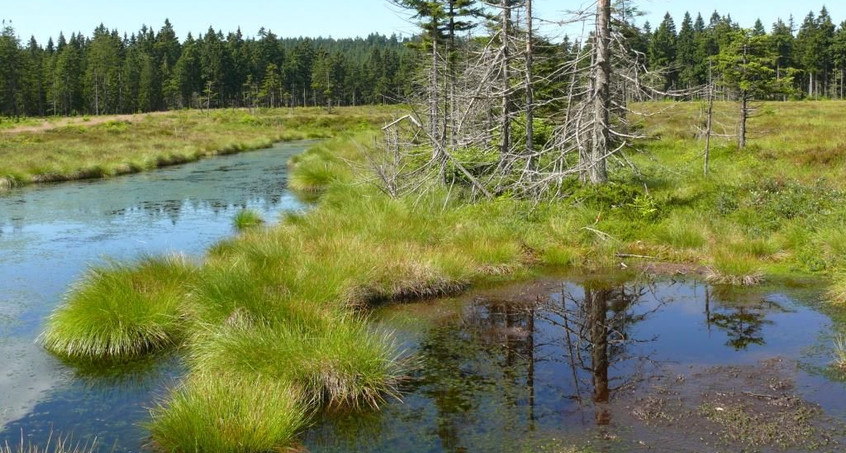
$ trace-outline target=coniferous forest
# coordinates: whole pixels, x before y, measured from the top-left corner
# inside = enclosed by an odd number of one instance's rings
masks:
[[[27,116],[130,113],[187,108],[216,108],[220,107],[346,105],[397,103],[405,100],[423,57],[417,51],[416,38],[401,39],[374,34],[365,38],[345,39],[317,38],[281,38],[269,30],[260,29],[255,37],[245,37],[240,30],[226,34],[210,28],[202,37],[189,34],[181,42],[173,25],[167,20],[158,31],[146,26],[130,35],[99,25],[89,37],[78,32],[39,44],[34,37],[22,40],[11,24],[4,24],[0,39],[0,115]],[[842,98],[846,95],[846,20],[837,26],[825,7],[797,22],[793,17],[773,23],[769,29],[759,20],[750,29],[765,41],[777,72],[791,68],[795,76],[794,96]],[[662,68],[665,89],[682,89],[707,83],[709,60],[731,44],[735,31],[750,24],[740,24],[715,11],[707,20],[701,15],[686,14],[679,23],[667,13],[660,24],[624,25],[629,48],[645,56],[647,68]],[[581,43],[566,38],[547,47],[564,59],[578,51]]]
[[[195,38],[190,34],[181,42],[169,20],[158,30],[145,27],[129,35],[99,25],[90,37],[75,33],[68,38],[63,35],[42,45],[33,38],[25,42],[18,38],[12,26],[6,25],[0,38],[0,114],[12,116],[132,113],[185,108],[260,107],[323,105],[331,101],[341,105],[394,103],[401,95],[401,83],[413,66],[412,56],[407,47],[395,37],[376,35],[356,39],[282,38],[263,28],[255,38],[245,38],[239,30],[228,34],[210,28],[206,34]]]

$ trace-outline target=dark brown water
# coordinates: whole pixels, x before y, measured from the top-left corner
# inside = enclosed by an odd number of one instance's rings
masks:
[[[720,440],[720,426],[699,413],[708,402],[700,399],[710,388],[714,398],[732,392],[762,398],[789,394],[820,410],[819,426],[846,420],[846,388],[832,368],[833,321],[815,309],[815,292],[774,287],[751,290],[726,290],[690,281],[628,282],[624,281],[547,279],[534,283],[478,292],[461,298],[385,308],[377,315],[379,324],[395,331],[402,344],[422,361],[408,387],[403,403],[390,403],[380,412],[325,418],[304,437],[311,451],[417,452],[530,451],[560,451],[568,445],[588,445],[597,451],[739,451],[746,444]],[[740,381],[746,372],[765,382],[780,378],[785,384],[776,391]],[[821,451],[837,451],[837,439],[832,438]],[[785,451],[804,451],[806,442],[787,446]],[[768,445],[748,449],[768,451]]]

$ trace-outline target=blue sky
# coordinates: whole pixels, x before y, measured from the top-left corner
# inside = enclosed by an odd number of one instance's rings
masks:
[[[245,35],[254,35],[262,25],[281,36],[328,36],[339,37],[364,36],[371,32],[409,34],[415,31],[404,13],[384,0],[113,0],[26,0],[18,1],[4,0],[5,5],[0,8],[0,19],[11,20],[19,35],[26,40],[32,34],[43,44],[51,36],[56,37],[60,30],[68,34],[79,31],[87,35],[101,22],[111,29],[132,32],[145,23],[158,30],[166,17],[170,19],[182,38],[189,32],[202,33],[210,26],[228,31],[240,26]],[[823,3],[788,0],[638,0],[634,3],[649,14],[644,19],[656,24],[668,10],[679,25],[684,11],[701,11],[706,20],[714,9],[730,15],[744,26],[751,26],[759,16],[768,29],[775,19],[793,14],[798,22],[811,10],[819,11]],[[562,18],[566,9],[574,9],[591,4],[591,0],[535,0],[538,14],[554,20]],[[846,18],[846,6],[840,7],[841,0],[828,0],[828,8],[837,24]]]

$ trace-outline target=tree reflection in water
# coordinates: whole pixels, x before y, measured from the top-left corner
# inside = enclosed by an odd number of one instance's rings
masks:
[[[659,309],[664,303],[659,303],[645,310],[637,310],[639,303],[644,295],[651,290],[650,284],[619,284],[598,280],[590,280],[582,284],[583,294],[579,295],[565,287],[559,297],[551,297],[543,309],[544,321],[559,328],[564,333],[551,341],[564,341],[564,359],[570,369],[572,384],[572,398],[585,405],[584,388],[592,388],[590,399],[594,406],[595,421],[597,425],[608,425],[611,421],[611,414],[607,406],[614,393],[630,387],[643,379],[643,368],[640,364],[650,362],[649,357],[639,354],[632,355],[628,353],[628,346],[634,343],[641,343],[653,340],[633,338],[630,332],[632,327]],[[624,367],[626,371],[613,377],[609,376],[609,370],[622,362],[631,362]]]
[[[790,312],[777,302],[765,298],[748,301],[738,300],[737,295],[733,295],[724,288],[712,293],[710,288],[706,287],[705,297],[706,301],[706,321],[709,327],[713,325],[724,331],[728,338],[725,344],[737,351],[745,350],[751,345],[763,346],[765,342],[763,328],[768,325],[774,325],[773,321],[767,318],[774,313],[785,313]],[[712,296],[726,300],[716,305],[716,309],[712,311]]]

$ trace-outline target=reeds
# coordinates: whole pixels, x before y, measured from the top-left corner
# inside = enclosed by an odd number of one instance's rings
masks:
[[[19,444],[11,445],[7,442],[0,446],[0,453],[91,453],[99,450],[96,439],[91,442],[82,443],[74,442],[72,438],[68,437],[58,436],[51,432],[44,446],[34,444],[25,440],[23,431],[22,430]]]

